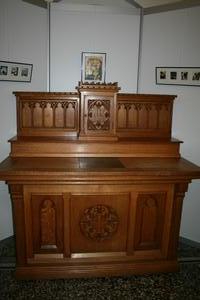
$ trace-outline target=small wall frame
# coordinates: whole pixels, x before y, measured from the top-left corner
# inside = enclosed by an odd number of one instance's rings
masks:
[[[0,81],[10,81],[27,82],[31,82],[32,72],[33,65],[31,64],[15,62],[5,61],[0,61]]]
[[[92,83],[90,82],[97,83],[105,83],[105,79],[106,61],[106,53],[92,52],[82,52],[81,61],[81,81],[83,82],[87,82]]]
[[[155,71],[156,79],[156,84],[171,85],[177,85],[196,86],[200,86],[200,67],[156,67]]]

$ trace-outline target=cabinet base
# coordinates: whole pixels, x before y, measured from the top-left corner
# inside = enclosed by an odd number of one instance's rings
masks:
[[[105,264],[86,264],[77,266],[73,265],[57,266],[59,265],[49,266],[31,266],[17,267],[15,275],[17,279],[50,279],[67,278],[100,277],[132,275],[139,275],[144,274],[155,273],[174,272],[179,271],[179,263],[175,260],[170,261],[155,261],[147,262],[127,263]]]

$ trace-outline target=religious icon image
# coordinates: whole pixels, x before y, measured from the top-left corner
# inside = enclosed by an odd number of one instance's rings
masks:
[[[82,81],[85,82],[97,82],[101,83],[105,82],[105,60],[106,54],[104,53],[84,53],[83,51],[82,56]]]

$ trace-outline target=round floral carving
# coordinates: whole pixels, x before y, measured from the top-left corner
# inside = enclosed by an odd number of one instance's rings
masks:
[[[116,212],[112,207],[105,205],[95,205],[95,206],[87,208],[84,210],[83,214],[80,219],[80,228],[83,235],[88,238],[97,241],[103,241],[112,238],[112,237],[117,231],[119,222],[119,218]]]

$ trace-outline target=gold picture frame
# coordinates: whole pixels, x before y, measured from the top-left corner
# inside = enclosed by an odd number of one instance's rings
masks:
[[[87,82],[92,83],[90,82],[99,83],[105,83],[106,65],[106,53],[94,52],[82,52],[81,61],[81,81],[83,82]]]

